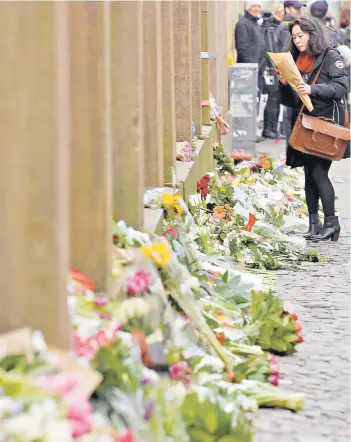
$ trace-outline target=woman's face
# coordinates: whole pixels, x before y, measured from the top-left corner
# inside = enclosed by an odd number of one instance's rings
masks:
[[[310,33],[302,31],[300,26],[299,25],[295,25],[292,30],[292,38],[295,45],[300,52],[302,52],[306,51],[310,37]]]

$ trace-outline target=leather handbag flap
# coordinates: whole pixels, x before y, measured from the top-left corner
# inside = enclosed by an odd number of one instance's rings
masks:
[[[343,127],[327,121],[325,121],[319,118],[307,115],[302,114],[302,119],[301,121],[304,128],[311,130],[314,132],[320,133],[337,139],[341,139],[347,141],[351,140],[351,132],[349,128]]]

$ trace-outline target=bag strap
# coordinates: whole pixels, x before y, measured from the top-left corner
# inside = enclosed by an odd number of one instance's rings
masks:
[[[327,50],[323,58],[321,65],[313,79],[311,85],[314,85],[318,79],[320,74],[323,67],[327,52]],[[302,106],[299,112],[298,117],[300,116],[305,106],[303,103]]]

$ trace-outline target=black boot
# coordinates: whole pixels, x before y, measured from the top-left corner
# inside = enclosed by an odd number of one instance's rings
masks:
[[[322,224],[320,220],[320,218],[318,214],[312,214],[314,215],[309,215],[309,228],[307,232],[303,235],[305,239],[309,239],[313,236],[318,235],[322,229]]]
[[[327,216],[324,221],[324,225],[323,227],[317,235],[311,236],[311,240],[316,241],[321,241],[330,240],[335,242],[338,241],[339,236],[340,232],[340,225],[337,216]]]

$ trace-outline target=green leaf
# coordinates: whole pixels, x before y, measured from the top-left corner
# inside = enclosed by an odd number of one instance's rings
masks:
[[[214,442],[216,441],[216,437],[207,433],[207,432],[200,428],[189,428],[188,431],[190,437],[190,441],[193,442]]]
[[[205,419],[205,425],[207,430],[212,434],[214,434],[216,431],[218,427],[217,415],[213,408],[208,412],[208,413]]]
[[[288,334],[283,337],[284,341],[291,343],[297,342],[296,341],[298,338],[299,337],[295,334]]]

